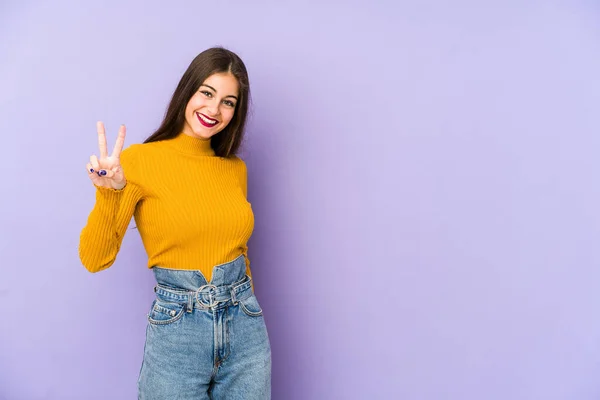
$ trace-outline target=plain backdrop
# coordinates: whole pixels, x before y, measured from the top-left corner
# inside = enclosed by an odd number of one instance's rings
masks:
[[[4,1],[0,5],[0,400],[134,399],[142,356],[146,321],[154,283],[137,230],[129,229],[115,264],[107,271],[92,275],[81,266],[77,252],[79,234],[94,204],[94,190],[84,171],[89,156],[98,151],[95,122],[104,120],[112,147],[120,123],[128,125],[127,145],[141,142],[157,128],[176,84],[192,59],[205,48],[220,44],[240,54],[249,69],[253,101],[242,157],[249,167],[249,196],[257,222],[249,247],[257,296],[263,307],[273,351],[273,398],[277,400],[335,399],[478,400],[588,400],[600,398],[600,250],[600,188],[598,180],[600,135],[600,7],[597,1],[267,1]]]

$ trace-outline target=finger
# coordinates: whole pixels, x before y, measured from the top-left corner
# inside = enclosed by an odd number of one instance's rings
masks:
[[[88,163],[86,166],[88,172],[88,176],[94,184],[99,185],[101,184],[101,177],[97,174],[97,170],[95,170],[91,164],[92,163]]]
[[[90,175],[95,173],[96,171],[93,167],[91,163],[87,163],[86,166],[87,171]]]
[[[114,177],[115,173],[112,171],[108,169],[102,169],[98,171],[98,175],[101,177],[107,178],[111,178]]]
[[[113,157],[118,158],[119,158],[121,152],[123,148],[126,134],[126,129],[125,125],[121,125],[119,130],[118,135],[112,154]]]
[[[107,169],[94,169],[93,165],[89,162],[86,166],[89,175],[99,176],[102,177],[111,178],[115,176],[115,172],[111,170]]]
[[[90,163],[95,172],[97,173],[100,169],[99,163],[97,158],[96,155],[92,155],[91,157],[90,155]]]
[[[100,155],[101,159],[104,158],[108,157],[107,146],[104,124],[100,121],[97,122],[98,144],[99,142]]]

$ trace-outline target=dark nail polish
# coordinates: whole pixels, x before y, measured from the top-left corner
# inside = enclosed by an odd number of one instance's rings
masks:
[[[89,172],[92,172],[93,174],[94,170],[93,168],[89,170],[91,171]]]
[[[102,176],[104,176],[108,173],[104,170],[101,170],[99,174]]]

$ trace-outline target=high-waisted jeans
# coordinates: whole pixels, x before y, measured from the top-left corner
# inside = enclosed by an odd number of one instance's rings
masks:
[[[208,399],[219,400],[260,400],[271,399],[271,348],[261,308],[252,290],[250,279],[246,274],[245,257],[241,255],[233,261],[213,267],[212,281],[208,283],[200,271],[176,270],[152,267],[158,284],[155,288],[156,296],[149,313],[144,354],[138,384],[140,400]]]

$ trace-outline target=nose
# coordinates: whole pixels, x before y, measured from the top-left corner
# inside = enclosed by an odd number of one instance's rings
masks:
[[[219,108],[217,103],[213,101],[212,101],[207,104],[206,109],[209,114],[208,116],[213,117],[215,117],[218,113]]]

